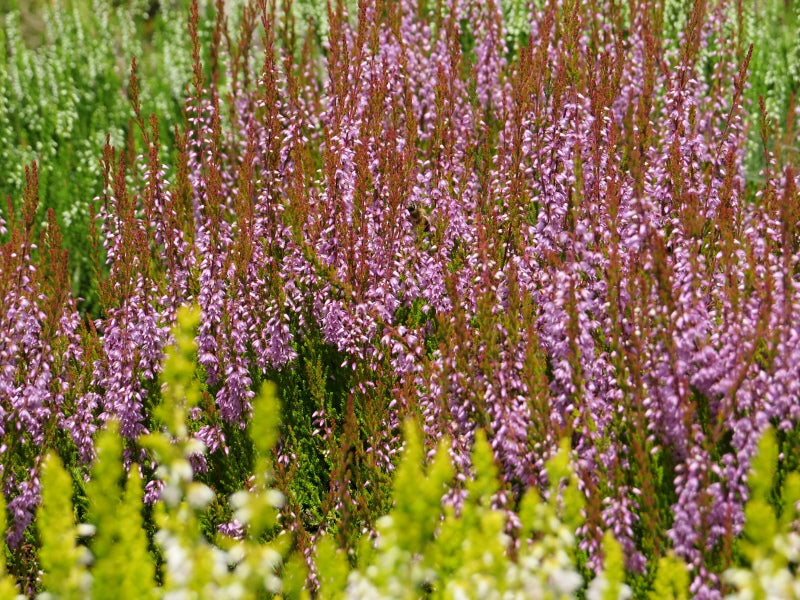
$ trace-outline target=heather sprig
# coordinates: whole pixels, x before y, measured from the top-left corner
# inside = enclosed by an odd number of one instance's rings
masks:
[[[91,479],[86,485],[86,494],[89,500],[86,521],[94,526],[94,531],[88,544],[92,558],[91,575],[92,597],[110,599],[126,594],[142,598],[152,597],[152,590],[155,579],[155,566],[149,552],[142,514],[142,502],[143,492],[139,467],[134,462],[126,474],[123,467],[123,439],[120,435],[118,423],[113,421],[97,436],[97,456],[91,474]],[[120,569],[120,564],[131,563],[135,568]],[[120,485],[124,480],[124,491]]]

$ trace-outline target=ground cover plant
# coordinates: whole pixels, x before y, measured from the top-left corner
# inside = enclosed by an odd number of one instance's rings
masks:
[[[36,547],[47,538],[35,516],[48,451],[57,452],[73,480],[76,519],[90,523],[95,437],[111,422],[118,423],[124,466],[141,465],[145,505],[171,497],[157,450],[142,440],[164,428],[161,364],[180,305],[199,305],[196,360],[199,400],[192,404],[185,433],[209,450],[190,454],[191,476],[216,493],[197,523],[204,536],[243,537],[247,529],[227,498],[252,484],[261,449],[247,435],[256,392],[267,379],[276,382],[284,408],[272,483],[285,494],[279,526],[309,568],[308,588],[325,592],[314,557],[336,544],[356,569],[362,559],[388,560],[411,573],[442,550],[417,546],[406,555],[370,549],[370,535],[403,536],[380,517],[403,503],[391,484],[406,419],[418,422],[428,459],[444,437],[455,476],[441,479],[444,508],[440,537],[451,512],[467,516],[480,491],[466,482],[487,463],[484,435],[499,474],[490,502],[509,540],[527,540],[526,499],[552,485],[548,467],[565,439],[571,447],[580,518],[572,520],[575,548],[569,562],[585,587],[614,567],[609,590],[624,577],[607,556],[623,556],[625,589],[639,598],[663,588],[659,564],[685,564],[689,595],[715,599],[746,585],[793,585],[795,480],[789,475],[798,465],[798,207],[792,71],[778,85],[753,31],[774,26],[740,3],[701,1],[691,3],[566,1],[533,3],[328,2],[323,29],[317,4],[251,2],[232,12],[218,1],[209,23],[193,2],[188,23],[191,81],[184,125],[169,138],[142,100],[139,61],[133,62],[126,89],[133,122],[132,145],[104,148],[86,255],[93,266],[98,316],[87,321],[69,287],[70,271],[55,211],[41,223],[42,165],[29,165],[20,197],[4,215],[0,295],[3,491],[8,503],[9,570],[30,594],[41,588]],[[751,496],[776,510],[774,563],[754,554]],[[748,478],[758,441],[772,425],[780,464],[762,485]],[[156,551],[157,508],[146,508],[143,520],[157,566],[170,560]],[[363,589],[393,593],[366,570]],[[425,575],[413,580],[434,595],[445,590]],[[773,42],[790,64],[797,62],[791,42]],[[755,84],[747,84],[751,64],[760,65]],[[760,143],[760,163],[751,160],[754,137]]]

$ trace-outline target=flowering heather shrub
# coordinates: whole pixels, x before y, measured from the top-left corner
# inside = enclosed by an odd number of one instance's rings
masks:
[[[95,405],[94,395],[88,388],[88,375],[84,361],[93,343],[93,335],[83,327],[70,294],[66,252],[61,248],[61,236],[51,210],[38,242],[32,234],[34,218],[37,206],[38,171],[35,162],[26,175],[22,212],[17,216],[9,209],[8,241],[0,247],[0,298],[3,308],[0,318],[0,392],[3,400],[0,412],[0,445],[3,494],[9,498],[8,511],[12,518],[7,540],[11,546],[19,549],[14,557],[24,563],[30,540],[21,546],[24,532],[33,519],[39,495],[42,453],[58,447],[73,465],[85,463],[93,457],[92,436],[96,428],[93,412]]]
[[[161,462],[157,475],[164,487],[156,508],[158,527],[155,539],[164,557],[161,584],[157,586],[142,521],[142,489],[138,469],[134,466],[126,479],[122,466],[122,441],[114,424],[100,434],[88,494],[88,522],[76,524],[72,507],[70,477],[57,455],[49,453],[43,462],[43,499],[38,521],[41,528],[42,597],[111,598],[121,594],[141,598],[190,594],[205,598],[276,597],[309,597],[303,586],[302,563],[293,558],[284,563],[288,535],[281,531],[270,544],[259,543],[262,533],[275,529],[282,493],[270,488],[270,452],[278,437],[278,409],[274,386],[265,386],[256,403],[250,430],[257,456],[252,483],[232,496],[243,540],[218,535],[213,545],[201,536],[198,519],[215,495],[211,489],[193,479],[190,459],[206,449],[188,434],[185,424],[190,410],[202,398],[193,363],[198,349],[192,335],[200,316],[196,310],[180,310],[174,346],[167,350],[163,371],[164,401],[157,411],[165,430],[141,439]],[[527,597],[541,587],[570,598],[581,585],[581,578],[574,568],[574,525],[581,520],[582,497],[565,448],[547,466],[552,482],[546,503],[532,490],[527,494],[520,514],[526,535],[539,531],[542,537],[533,546],[522,542],[515,562],[505,553],[511,539],[503,533],[503,512],[491,508],[491,498],[499,490],[492,450],[479,434],[473,460],[478,475],[467,483],[469,498],[457,516],[451,506],[439,528],[440,498],[454,472],[448,457],[448,443],[443,443],[426,474],[422,468],[423,449],[414,427],[407,427],[407,447],[395,480],[395,509],[380,521],[378,542],[365,538],[360,560],[366,571],[351,570],[328,537],[319,545],[319,598],[396,597],[409,593],[431,597],[486,597],[502,588]],[[605,542],[608,557],[604,574],[590,585],[586,597],[624,597],[622,554],[610,535]],[[1,563],[5,597],[14,597],[14,586]],[[88,539],[88,546],[76,542]]]
[[[199,320],[198,310],[179,309],[174,346],[167,349],[162,376],[165,401],[156,411],[165,428],[140,440],[161,462],[157,474],[164,488],[155,508],[158,530],[154,537],[164,559],[157,582],[143,527],[141,479],[136,465],[124,476],[121,438],[114,423],[99,435],[91,482],[87,485],[88,521],[76,522],[71,499],[72,481],[57,454],[49,453],[42,463],[43,500],[38,516],[41,539],[41,597],[112,598],[121,594],[139,598],[169,598],[186,595],[202,598],[276,597],[281,598],[310,598],[301,561],[296,554],[283,561],[289,543],[286,531],[274,533],[284,496],[270,487],[272,450],[278,438],[278,404],[273,385],[265,385],[255,402],[249,431],[256,453],[253,481],[232,496],[240,539],[218,534],[212,544],[202,536],[199,520],[216,494],[193,477],[191,457],[206,450],[188,432],[185,421],[202,395],[194,364],[198,348],[192,336]],[[604,571],[585,585],[576,562],[578,550],[574,533],[584,518],[584,501],[566,439],[545,466],[549,483],[544,496],[529,488],[520,504],[519,529],[515,538],[504,533],[505,512],[492,507],[501,487],[493,452],[481,430],[477,430],[472,455],[473,474],[465,481],[466,497],[457,512],[451,504],[443,509],[440,499],[454,478],[449,439],[442,440],[432,461],[426,461],[419,433],[410,423],[405,429],[405,448],[395,476],[392,511],[379,519],[375,538],[364,537],[353,568],[329,536],[321,538],[316,551],[315,597],[322,598],[610,598],[629,598],[632,590],[623,583],[625,568],[621,547],[607,531],[603,537]],[[798,583],[785,562],[796,560],[796,534],[791,531],[800,492],[798,474],[791,473],[777,512],[768,504],[777,464],[777,444],[771,430],[762,438],[751,474],[753,497],[747,505],[746,554],[752,565],[725,573],[739,593],[731,599],[765,593],[771,598],[794,598]],[[651,598],[668,599],[686,598],[689,581],[683,562],[670,555],[660,558]],[[13,580],[0,561],[2,597],[17,597]]]
[[[772,424],[785,462],[775,475],[777,488],[797,462],[800,332],[797,327],[798,181],[791,154],[778,152],[769,108],[762,102],[758,129],[765,166],[758,182],[747,181],[747,72],[755,52],[748,42],[743,13],[721,0],[697,1],[678,22],[668,15],[675,3],[640,2],[635,11],[598,0],[532,3],[523,16],[495,2],[363,2],[349,15],[345,2],[330,3],[322,52],[312,36],[297,38],[286,6],[248,2],[233,33],[221,3],[208,39],[203,38],[196,2],[190,20],[193,79],[185,130],[177,132],[174,168],[162,157],[158,119],[146,119],[132,72],[131,105],[144,153],[136,159],[107,145],[95,240],[102,316],[85,331],[73,322],[75,372],[49,369],[46,402],[60,407],[56,388],[98,421],[119,420],[127,464],[147,460],[138,436],[159,431],[159,365],[179,305],[195,301],[201,309],[198,336],[199,397],[186,431],[212,451],[191,456],[194,475],[226,494],[245,485],[255,452],[246,435],[255,392],[266,378],[277,381],[286,408],[275,466],[275,483],[287,493],[280,522],[309,562],[325,532],[354,554],[391,504],[390,476],[400,444],[400,424],[409,417],[420,421],[426,448],[446,437],[456,476],[444,495],[454,514],[470,505],[476,431],[484,431],[501,477],[491,508],[505,515],[505,535],[519,536],[528,493],[549,486],[547,466],[565,437],[574,449],[576,485],[584,501],[574,565],[582,574],[599,574],[618,543],[626,566],[626,583],[638,597],[657,587],[655,568],[672,552],[688,565],[692,596],[718,599],[726,590],[720,574],[746,560],[737,540],[744,531],[750,466],[759,437]],[[38,492],[39,449],[23,455],[25,487],[3,490],[29,513]],[[40,298],[67,312],[73,301],[11,278],[8,294]],[[225,502],[210,510],[206,532],[244,533]],[[8,251],[23,272],[46,272],[31,253]],[[155,479],[144,484],[149,503],[166,491]],[[50,359],[50,336],[32,341]],[[58,331],[44,312],[42,332]],[[28,525],[20,512],[13,532]],[[145,477],[159,466],[146,461]]]

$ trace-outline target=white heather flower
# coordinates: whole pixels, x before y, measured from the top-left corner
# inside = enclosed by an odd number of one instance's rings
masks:
[[[230,547],[227,552],[227,561],[232,564],[237,564],[243,561],[245,554],[245,545],[241,543],[237,543]]]
[[[179,586],[184,586],[188,585],[191,579],[193,570],[193,564],[188,554],[182,546],[174,540],[170,544],[164,546],[164,556],[166,560],[168,572],[174,583]]]
[[[358,571],[354,571],[349,574],[345,597],[352,600],[385,600],[380,592],[371,581],[364,577]]]
[[[193,471],[191,465],[188,460],[182,459],[178,459],[173,462],[170,469],[172,476],[176,478],[179,481],[191,481],[193,476]]]
[[[274,594],[279,594],[282,589],[282,584],[281,579],[274,574],[275,573],[271,573],[266,575],[264,579],[265,588],[269,591]]]
[[[190,506],[195,509],[200,510],[205,508],[214,500],[215,494],[209,487],[204,484],[193,482],[188,488],[186,498]]]
[[[586,595],[586,600],[603,600],[605,594],[608,587],[608,580],[602,575],[600,575],[591,581],[587,590]],[[620,585],[620,592],[618,596],[618,600],[626,600],[631,597],[632,593],[631,589],[625,584]]]
[[[284,503],[285,499],[283,494],[278,490],[274,489],[270,489],[265,492],[265,498],[269,505],[278,508],[282,507]]]
[[[583,578],[575,570],[561,568],[557,568],[550,573],[549,580],[554,591],[563,595],[571,595],[580,588],[583,582]]]
[[[250,499],[250,494],[246,491],[239,491],[230,496],[230,502],[231,506],[235,511],[244,507],[249,503]]]
[[[180,502],[181,496],[181,492],[179,486],[169,484],[164,486],[161,492],[160,498],[169,506],[176,506]]]

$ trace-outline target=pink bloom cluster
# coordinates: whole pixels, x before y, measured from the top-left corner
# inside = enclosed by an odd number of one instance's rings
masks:
[[[303,343],[317,335],[346,358],[340,369],[354,373],[350,398],[360,399],[372,426],[359,439],[376,468],[391,470],[403,417],[418,415],[430,440],[449,435],[457,466],[466,473],[475,430],[486,429],[507,486],[500,503],[511,511],[522,490],[547,483],[543,465],[564,435],[571,438],[589,508],[581,542],[595,568],[601,559],[601,530],[610,528],[624,547],[630,569],[644,570],[647,559],[671,547],[693,567],[696,597],[719,597],[717,576],[705,567],[709,555],[722,554],[742,527],[747,474],[757,439],[768,424],[792,431],[800,418],[800,302],[797,174],[768,157],[762,184],[746,181],[744,153],[748,133],[742,103],[748,57],[731,26],[727,1],[696,2],[679,41],[666,47],[651,2],[633,15],[617,18],[611,3],[571,0],[531,9],[527,43],[510,53],[501,10],[495,2],[446,2],[441,14],[429,15],[413,0],[386,5],[364,2],[356,20],[333,10],[324,54],[278,45],[270,16],[264,14],[263,71],[247,85],[235,47],[214,47],[229,63],[227,96],[197,68],[180,165],[171,176],[159,163],[153,133],[137,192],[126,191],[124,168],[107,157],[107,191],[101,216],[110,272],[105,315],[96,323],[101,351],[90,367],[92,395],[75,392],[63,365],[82,359],[74,308],[44,337],[29,253],[20,257],[0,311],[3,428],[23,430],[36,445],[70,393],[76,398],[73,413],[60,418],[87,457],[91,455],[90,428],[74,416],[101,408],[100,417],[117,416],[129,439],[146,430],[146,404],[178,304],[195,301],[202,308],[198,360],[213,400],[215,418],[244,427],[257,382],[268,372],[309,367],[296,360]],[[321,405],[308,416],[318,436],[307,442],[329,449],[343,423],[331,408]],[[218,426],[205,424],[197,434],[213,451],[227,443]],[[294,449],[285,442],[278,463],[291,465]],[[36,486],[25,481],[18,496],[31,497]]]

